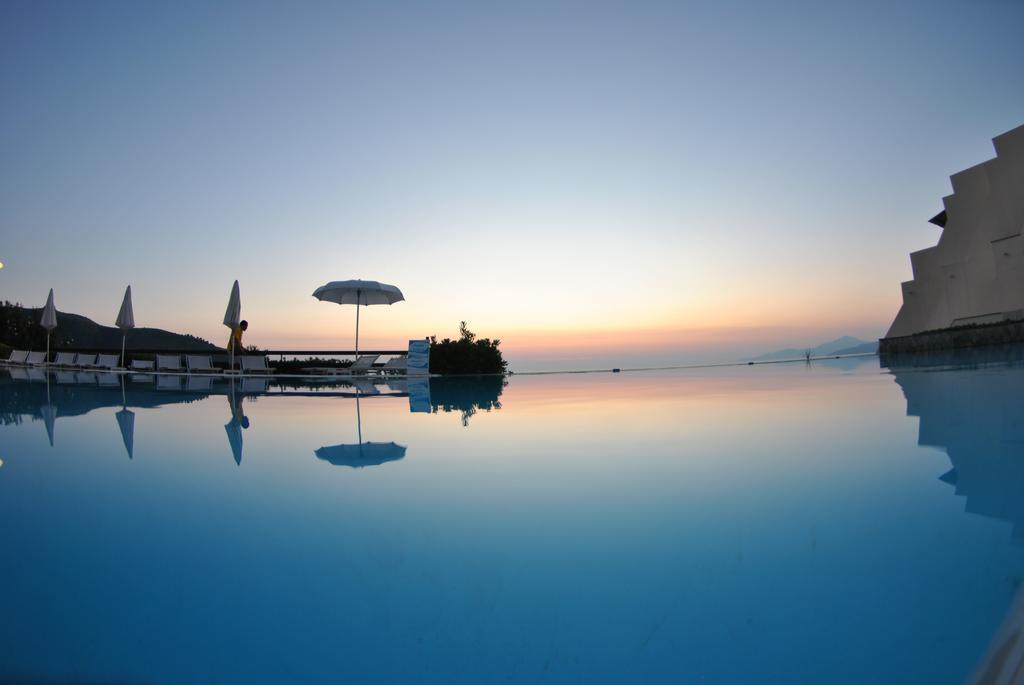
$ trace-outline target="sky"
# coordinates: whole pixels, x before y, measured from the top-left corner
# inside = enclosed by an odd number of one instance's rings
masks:
[[[312,299],[312,290],[328,281],[361,277],[399,285],[407,301],[361,311],[360,347],[403,347],[408,338],[456,336],[462,319],[481,336],[500,338],[507,358],[519,370],[730,361],[781,347],[810,346],[844,334],[870,339],[883,335],[900,305],[900,282],[911,277],[908,253],[936,243],[940,229],[927,223],[951,191],[948,176],[994,156],[990,138],[1024,123],[1024,2],[1005,0],[902,2],[366,2],[69,3],[2,1],[0,11],[0,298],[40,307],[52,286],[58,308],[112,325],[126,284],[132,286],[137,324],[190,332],[223,344],[229,331],[220,324],[233,280],[240,280],[247,343],[267,348],[351,348],[355,310]]]

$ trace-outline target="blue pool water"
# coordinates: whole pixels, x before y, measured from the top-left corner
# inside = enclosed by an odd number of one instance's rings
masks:
[[[869,359],[660,372],[445,380],[372,386],[104,377],[0,371],[0,682],[151,683],[425,682],[448,683],[965,683],[976,669],[1020,590],[1024,567],[1024,367],[999,361],[888,370]]]

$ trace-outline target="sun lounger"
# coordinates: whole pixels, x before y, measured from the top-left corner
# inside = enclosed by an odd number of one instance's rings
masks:
[[[96,374],[88,372],[77,372],[76,375],[76,383],[81,384],[92,385],[96,385]]]
[[[245,374],[258,373],[272,373],[273,370],[268,365],[267,357],[263,355],[244,355],[239,357],[241,368],[241,372]]]
[[[399,373],[404,374],[407,369],[407,358],[404,356],[397,356],[392,358],[380,369],[384,374],[395,373]]]
[[[156,367],[158,371],[176,371],[178,372],[186,370],[181,365],[181,359],[180,355],[158,355],[156,357]]]
[[[213,378],[209,376],[191,376],[187,378],[186,390],[192,392],[210,392],[212,388],[212,384]]]
[[[47,378],[47,373],[44,369],[38,368],[30,368],[26,370],[30,381],[37,382],[46,382]]]
[[[242,379],[240,391],[244,393],[265,393],[267,390],[268,378],[258,378],[250,377]]]
[[[362,355],[356,359],[351,366],[337,370],[339,375],[364,375],[370,372],[379,355]]]
[[[130,371],[152,372],[155,368],[155,362],[152,360],[132,360],[130,367]]]
[[[25,363],[29,353],[28,351],[17,350],[13,350],[7,360],[3,360],[8,364],[15,365],[20,365]]]
[[[25,381],[29,380],[28,370],[25,368],[16,366],[9,369],[8,372],[12,379],[16,380]]]
[[[212,366],[210,355],[185,355],[188,373],[203,373],[207,374],[214,373],[219,373],[221,370]]]
[[[180,376],[159,375],[157,378],[157,382],[156,386],[158,390],[181,390],[182,382],[182,377]]]
[[[76,353],[70,352],[58,352],[52,365],[62,367],[71,367],[75,366]]]
[[[74,372],[70,371],[56,371],[56,380],[58,384],[73,384],[75,381],[75,376]]]
[[[155,376],[147,374],[134,373],[130,375],[132,383],[143,383],[152,384],[155,380]]]
[[[46,353],[42,351],[30,352],[25,360],[25,364],[31,366],[37,366],[46,364]]]
[[[120,376],[117,374],[109,372],[103,372],[97,375],[98,384],[101,386],[120,386]]]
[[[81,368],[96,368],[96,355],[92,354],[82,354],[80,353],[76,356],[75,365]]]
[[[96,368],[109,369],[114,369],[118,368],[118,355],[114,354],[99,354],[95,365]]]

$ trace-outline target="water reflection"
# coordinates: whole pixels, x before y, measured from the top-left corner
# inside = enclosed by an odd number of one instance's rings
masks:
[[[964,511],[1009,523],[1013,539],[1018,543],[1024,539],[1024,394],[1021,390],[1024,376],[1020,363],[1024,356],[1024,348],[1017,347],[1010,350],[987,349],[959,351],[886,360],[907,401],[907,415],[919,417],[918,445],[943,449],[952,467],[938,478],[953,487],[956,495],[965,499]],[[1024,589],[1020,589],[974,674],[967,682],[971,685],[1018,684],[1024,671]]]
[[[231,454],[237,465],[241,466],[244,444],[244,433],[251,425],[242,402],[264,396],[334,397],[355,400],[357,442],[318,448],[314,454],[330,464],[362,467],[400,460],[405,456],[408,447],[392,442],[362,441],[360,398],[407,398],[409,413],[460,412],[463,427],[476,412],[501,409],[499,398],[507,383],[502,377],[478,377],[411,379],[378,378],[356,379],[310,379],[236,378],[197,376],[94,373],[11,368],[0,379],[4,389],[0,396],[0,419],[4,424],[21,422],[24,417],[42,420],[50,446],[54,445],[57,419],[115,407],[116,424],[129,459],[133,459],[136,415],[129,407],[148,408],[196,402],[217,395],[224,395],[229,405],[230,419],[224,426]]]
[[[803,682],[962,685],[1003,617],[1024,567],[1024,546],[1012,544],[1004,523],[963,514],[951,486],[935,478],[949,470],[973,508],[1007,514],[976,496],[977,475],[993,465],[966,452],[972,431],[993,431],[991,423],[948,428],[960,441],[934,438],[930,420],[977,424],[975,406],[953,416],[927,402],[937,373],[919,382],[916,370],[881,373],[868,362],[855,369],[820,363],[662,373],[571,376],[457,379],[363,381],[265,379],[158,386],[157,377],[123,377],[119,387],[0,378],[0,407],[6,420],[43,419],[42,407],[52,407],[54,419],[93,412],[59,426],[53,451],[38,424],[0,429],[6,464],[0,471],[0,535],[8,558],[4,619],[0,621],[0,681],[235,682]],[[905,417],[908,402],[922,418],[922,444],[943,444],[954,457],[918,447],[918,420]],[[1017,408],[1017,400],[985,380],[985,401]]]
[[[391,461],[396,461],[405,457],[407,448],[394,442],[364,442],[362,438],[362,432],[360,402],[361,395],[365,394],[373,396],[380,394],[378,389],[368,382],[356,381],[355,385],[357,390],[356,398],[357,432],[358,443],[354,444],[341,444],[317,449],[314,453],[317,458],[336,466],[347,466],[355,468],[378,465]]]
[[[1005,364],[997,368],[976,370],[931,368],[922,368],[927,361],[944,365],[963,359],[975,364],[991,358],[984,354],[971,353],[915,359],[915,366],[890,368],[907,401],[907,415],[919,417],[918,445],[943,449],[949,457],[951,468],[939,478],[953,487],[956,495],[965,498],[965,511],[1005,521],[1011,524],[1013,537],[1018,540],[1024,539],[1024,391],[1024,367],[1005,368]]]

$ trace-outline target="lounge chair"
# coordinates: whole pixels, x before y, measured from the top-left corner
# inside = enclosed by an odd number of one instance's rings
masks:
[[[181,365],[181,359],[180,355],[158,355],[156,357],[156,369],[159,371],[171,371],[180,372],[186,370]]]
[[[379,357],[379,355],[362,355],[355,360],[349,367],[337,370],[339,375],[365,375],[373,369],[373,365]]]
[[[37,352],[30,352],[27,357],[24,363],[30,366],[46,365],[46,352],[39,351]]]
[[[221,370],[212,366],[211,357],[208,355],[185,355],[188,373],[201,373],[206,374],[215,373],[219,373]]]
[[[158,375],[156,386],[158,390],[181,390],[182,384],[182,377],[180,376]]]
[[[137,372],[151,372],[155,370],[155,362],[152,360],[139,360],[133,359],[130,365],[130,370]]]
[[[272,373],[273,371],[269,366],[266,356],[262,355],[244,355],[239,357],[242,374],[263,373]]]
[[[244,393],[264,393],[267,391],[268,379],[264,377],[259,378],[253,377],[241,379],[241,384],[240,391]]]
[[[72,367],[76,366],[75,359],[76,361],[76,353],[70,352],[57,352],[53,364],[51,365],[61,367]]]
[[[395,356],[388,360],[388,361],[380,370],[386,374],[392,373],[399,374],[404,374],[407,370],[407,358],[404,356]]]
[[[76,383],[80,384],[95,385],[97,380],[95,373],[87,372],[76,372]]]
[[[130,374],[131,382],[136,383],[145,383],[150,384],[154,383],[155,379],[155,375],[136,373]]]
[[[213,378],[209,376],[189,376],[186,385],[186,390],[192,392],[210,392],[212,389],[212,384]]]
[[[27,368],[16,366],[8,370],[8,372],[13,380],[26,381],[30,380]]]
[[[97,381],[100,386],[120,386],[120,375],[107,371],[109,372],[102,372],[97,375]]]
[[[6,364],[16,365],[20,365],[25,363],[29,353],[28,351],[17,350],[13,350],[7,360],[4,360]]]
[[[56,380],[58,384],[71,384],[75,383],[75,372],[67,370],[65,371],[56,371]]]
[[[26,370],[29,380],[35,382],[46,382],[47,378],[47,371],[41,368],[33,367]]]
[[[94,354],[84,354],[80,353],[76,356],[75,365],[81,368],[96,368],[96,362],[97,356]]]
[[[118,368],[118,355],[114,354],[99,354],[95,366],[97,368],[108,369],[112,370]]]

